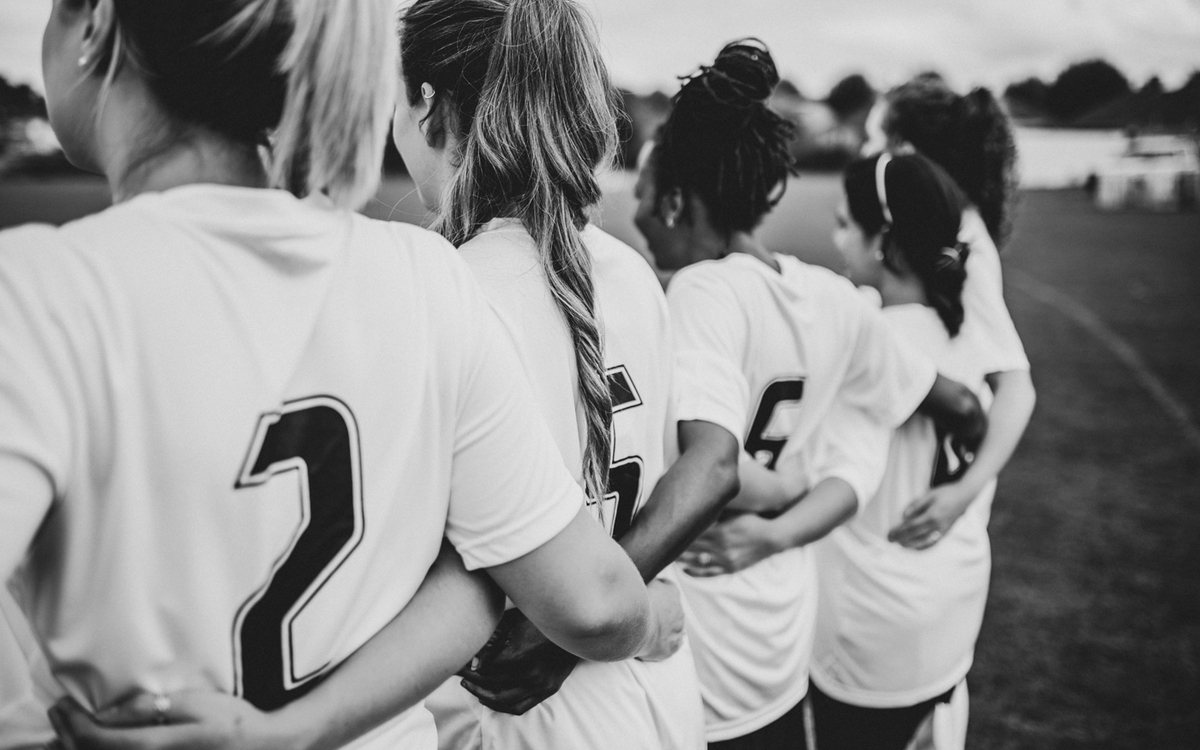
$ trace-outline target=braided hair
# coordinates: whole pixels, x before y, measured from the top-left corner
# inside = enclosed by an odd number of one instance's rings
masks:
[[[583,452],[583,477],[589,496],[598,501],[605,497],[612,447],[612,410],[597,314],[591,255],[581,237],[590,209],[602,196],[595,169],[614,160],[618,144],[616,94],[600,55],[594,27],[574,0],[417,0],[403,14],[400,43],[403,73],[410,103],[421,97],[421,83],[429,83],[437,93],[432,106],[448,108],[445,120],[457,136],[456,170],[445,190],[434,228],[457,246],[475,237],[492,218],[516,217],[535,240],[549,287],[572,336],[587,437]]]
[[[783,196],[788,176],[797,173],[789,146],[796,133],[796,126],[771,109],[767,103],[780,78],[770,52],[760,40],[749,38],[726,44],[711,66],[701,66],[699,73],[683,78],[683,85],[673,100],[673,111],[658,131],[653,154],[657,195],[664,195],[676,189],[702,200],[714,229],[728,237],[736,232],[751,232]],[[689,208],[684,201],[684,218]]]
[[[900,260],[920,280],[930,305],[934,308],[951,336],[957,336],[964,319],[962,292],[966,277],[966,264],[969,248],[957,239],[962,211],[967,204],[966,196],[949,174],[931,160],[920,154],[894,156],[885,153],[854,161],[846,170],[843,179],[850,216],[868,238],[883,234],[884,265],[896,274],[901,271]]]

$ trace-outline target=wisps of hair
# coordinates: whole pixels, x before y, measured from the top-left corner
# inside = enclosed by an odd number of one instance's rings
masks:
[[[857,160],[847,167],[843,179],[850,216],[869,238],[884,232],[884,264],[897,274],[906,268],[919,279],[929,302],[952,337],[958,334],[964,319],[962,292],[966,277],[966,264],[969,248],[958,241],[961,213],[968,201],[962,190],[945,170],[920,153],[893,156],[885,168],[884,182],[891,223],[884,218],[876,172],[880,155]]]
[[[109,54],[101,61],[111,78],[123,62],[130,62],[143,76],[166,113],[181,126],[201,126],[239,143],[269,145],[269,175],[271,186],[287,189],[299,196],[325,192],[338,206],[353,207],[363,204],[377,189],[395,86],[395,45],[389,31],[389,0],[192,0],[184,4],[151,0],[103,0],[112,4],[115,18]]]
[[[763,42],[750,38],[727,43],[711,66],[702,66],[699,73],[683,78],[684,83],[675,97],[672,113],[658,131],[654,153],[656,189],[661,196],[676,188],[700,197],[715,229],[725,234],[753,230],[783,196],[788,176],[797,173],[789,147],[796,134],[796,126],[770,108],[768,101],[780,79],[771,54]]]
[[[996,245],[1003,245],[1011,231],[1011,217],[1016,198],[1016,149],[1011,121],[988,88],[977,88],[964,96],[957,95],[941,77],[927,74],[915,78],[893,89],[888,95],[889,109],[884,124],[885,131],[906,141],[945,169],[955,180],[978,209]]]
[[[292,0],[296,26],[279,66],[288,77],[287,92],[272,148],[271,183],[300,195],[323,192],[339,207],[358,207],[367,201],[378,188],[397,78],[396,47],[390,28],[390,7],[387,0]]]
[[[583,475],[588,492],[597,502],[605,496],[612,448],[612,407],[606,377],[603,342],[597,321],[591,256],[579,234],[588,221],[587,210],[602,198],[595,170],[613,161],[618,145],[616,95],[599,52],[596,33],[589,18],[573,0],[418,0],[403,17],[402,60],[410,98],[427,81],[438,91],[434,106],[447,108],[449,123],[458,131],[458,167],[442,194],[435,228],[458,246],[473,237],[494,217],[517,217],[535,240],[551,292],[568,325],[573,340],[587,435],[583,453]]]

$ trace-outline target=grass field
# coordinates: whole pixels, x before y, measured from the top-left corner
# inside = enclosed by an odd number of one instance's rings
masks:
[[[982,750],[1028,748],[1200,748],[1200,441],[1191,439],[1200,410],[1200,214],[1101,214],[1078,192],[1031,192],[1024,194],[1016,229],[1005,255],[1007,299],[1033,365],[1040,401],[1026,438],[1001,479],[992,522],[994,565],[991,597],[970,682],[972,699],[971,747]],[[829,234],[838,181],[828,176],[803,176],[791,189],[762,235],[770,246],[825,264],[837,263]],[[90,182],[0,184],[0,226],[31,219],[61,221],[105,204],[103,187]],[[418,221],[423,211],[407,183],[392,181],[368,210],[372,215]],[[629,220],[633,204],[628,181],[616,179],[605,207],[604,224],[611,232],[637,242]]]

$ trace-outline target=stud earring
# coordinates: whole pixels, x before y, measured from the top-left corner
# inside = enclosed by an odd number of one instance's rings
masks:
[[[88,56],[85,54],[78,59],[78,66],[81,68],[87,67],[89,62]]]
[[[874,258],[878,261],[884,261],[884,252],[880,249],[876,249],[873,253]]]
[[[675,227],[676,220],[675,216],[673,215],[667,215],[664,219],[664,223],[666,227],[670,229]]]

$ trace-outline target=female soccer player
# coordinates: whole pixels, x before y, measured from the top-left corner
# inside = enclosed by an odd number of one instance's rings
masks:
[[[793,128],[765,104],[779,78],[768,50],[754,39],[728,44],[713,63],[685,82],[639,178],[637,222],[660,268],[678,270],[666,291],[675,329],[679,370],[701,373],[705,386],[681,400],[679,417],[720,423],[744,439],[743,485],[809,440],[837,399],[885,424],[899,425],[924,402],[943,404],[929,392],[952,391],[960,408],[962,392],[939,380],[931,361],[907,353],[895,343],[880,314],[864,303],[851,284],[831,272],[765,250],[753,236],[754,229],[777,202],[793,167],[788,148]],[[855,476],[831,476],[822,480],[805,499],[780,518],[802,520],[796,536],[744,563],[744,571],[708,577],[715,552],[702,546],[686,557],[686,570],[706,577],[686,577],[682,584],[688,629],[700,673],[710,747],[777,747],[804,741],[799,704],[807,689],[807,661],[815,612],[814,576],[808,550],[800,545],[819,537],[853,513],[863,485]],[[980,430],[978,406],[956,410],[957,426]]]
[[[458,243],[518,351],[565,461],[602,502],[595,510],[649,580],[667,565],[736,490],[737,439],[718,426],[696,420],[678,426],[682,455],[662,480],[665,435],[672,382],[672,356],[665,300],[650,269],[635,252],[587,223],[586,210],[600,198],[595,171],[615,149],[616,124],[611,88],[590,26],[576,4],[559,0],[473,1],[421,0],[406,10],[401,27],[402,86],[393,135],[427,205],[437,211],[437,228]],[[668,633],[643,656],[660,662],[583,663],[561,684],[577,660],[549,643],[517,610],[510,610],[494,640],[467,675],[472,692],[489,705],[520,716],[486,710],[454,680],[432,698],[442,747],[576,747],[602,743],[631,748],[694,748],[703,744],[703,720],[691,652],[679,646],[682,633]],[[655,602],[678,614],[678,594],[664,584],[652,584]],[[361,692],[335,674],[323,694]],[[222,716],[211,710],[204,718],[210,729]],[[612,447],[605,412],[612,411]],[[602,393],[588,393],[598,380]],[[338,721],[358,722],[344,713]]]
[[[817,743],[821,748],[904,748],[936,704],[945,702],[968,671],[986,600],[990,558],[986,528],[994,482],[985,487],[944,535],[923,551],[894,543],[895,531],[912,513],[911,502],[964,473],[955,455],[943,449],[944,438],[927,418],[916,414],[893,434],[881,489],[848,524],[834,531],[818,553],[820,586],[818,621],[812,659],[813,705]],[[970,248],[957,239],[966,198],[945,171],[923,156],[883,154],[854,162],[844,174],[845,191],[834,236],[852,281],[879,290],[885,315],[905,345],[934,359],[940,370],[983,394],[988,361],[966,331],[962,298]]]
[[[1011,122],[989,90],[980,88],[959,96],[937,75],[919,76],[893,90],[877,104],[869,119],[867,154],[886,148],[899,151],[913,147],[943,167],[963,190],[970,202],[963,215],[959,238],[971,247],[963,298],[966,313],[965,334],[981,342],[981,354],[990,360],[987,380],[994,397],[989,413],[989,432],[972,466],[960,481],[935,488],[916,502],[915,511],[899,529],[901,542],[918,547],[931,543],[932,536],[944,534],[969,504],[1008,461],[1028,424],[1037,398],[1027,358],[1004,301],[1001,265],[997,247],[1008,239],[1016,186],[1014,166],[1016,154]],[[949,707],[940,705],[936,708],[939,750],[961,748],[965,741],[968,702],[965,681],[956,692]]]
[[[55,0],[42,54],[51,121],[71,161],[107,176],[116,206],[60,229],[36,226],[0,233],[0,581],[20,566],[29,616],[59,681],[79,704],[98,710],[137,690],[154,694],[161,718],[171,716],[167,693],[195,688],[236,693],[262,709],[281,707],[311,689],[411,603],[447,535],[468,568],[483,568],[530,618],[559,644],[588,659],[623,659],[643,649],[649,630],[646,590],[629,558],[588,518],[581,489],[564,467],[495,316],[451,246],[433,233],[369,220],[348,211],[374,193],[395,83],[387,3],[253,0],[168,4],[147,0]],[[409,705],[466,659],[491,620],[486,604],[458,610],[424,606],[410,635]],[[373,740],[387,746],[434,747],[433,724],[426,711],[397,704]],[[348,741],[334,721],[318,729],[332,745]],[[454,582],[438,576],[434,601]],[[337,699],[376,702],[370,694]]]

